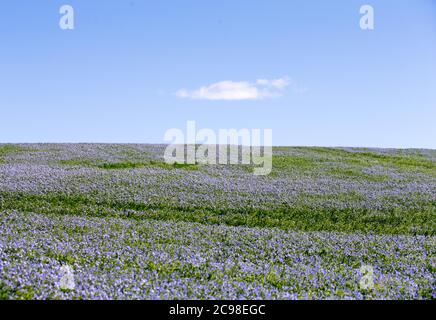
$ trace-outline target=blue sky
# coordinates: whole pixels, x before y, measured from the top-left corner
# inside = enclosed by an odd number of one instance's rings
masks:
[[[118,142],[147,143],[162,142],[166,130],[172,128],[184,129],[188,120],[196,120],[198,128],[272,128],[274,145],[295,145],[436,148],[436,0],[343,0],[339,1],[291,0],[150,1],[130,0],[101,1],[97,0],[32,1],[14,0],[0,3],[0,142]],[[360,5],[371,4],[375,11],[375,29],[370,32],[359,29]],[[75,30],[61,30],[58,25],[60,17],[59,8],[65,4],[71,5],[75,11]]]

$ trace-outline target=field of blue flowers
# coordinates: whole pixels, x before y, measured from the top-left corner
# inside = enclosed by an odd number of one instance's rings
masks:
[[[66,144],[7,144],[0,147],[0,299],[436,299],[436,150],[408,149],[319,148],[279,147],[273,149],[273,170],[269,176],[255,176],[250,165],[170,165],[163,162],[164,145]],[[63,284],[65,265],[70,271],[70,287]],[[371,279],[362,286],[363,271],[371,268]]]

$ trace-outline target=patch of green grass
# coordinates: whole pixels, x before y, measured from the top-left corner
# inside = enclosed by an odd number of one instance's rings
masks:
[[[194,164],[176,163],[172,164],[168,164],[164,162],[150,160],[146,162],[132,162],[128,161],[112,163],[106,163],[98,165],[99,168],[108,170],[115,169],[131,169],[140,168],[153,167],[157,167],[170,170],[171,169],[197,170],[199,165]]]
[[[109,170],[118,169],[129,169],[142,168],[147,166],[147,164],[142,162],[137,162],[123,161],[125,162],[105,163],[97,165],[98,168],[103,169]]]
[[[17,145],[12,145],[8,144],[6,145],[0,145],[0,156],[6,155],[7,154],[20,152],[29,151],[29,150],[24,148]]]
[[[15,153],[24,152],[34,152],[37,150],[33,150],[21,147],[21,146],[10,144],[3,144],[5,145],[0,145],[0,162],[1,164],[4,160],[4,156]]]
[[[168,164],[164,162],[152,160],[140,161],[130,161],[108,162],[101,163],[93,161],[89,159],[72,159],[68,160],[62,160],[57,163],[61,165],[74,166],[93,167],[106,170],[121,170],[126,169],[149,168],[156,167],[165,169],[169,170],[173,169],[196,170],[199,168],[198,164],[188,164],[180,163]]]
[[[164,164],[173,168],[180,169],[193,170],[197,170],[198,168],[198,164],[192,164],[180,163],[168,164],[164,163]]]
[[[362,172],[360,168],[351,168],[335,167],[331,167],[326,170],[326,173],[329,174],[333,175],[339,178],[344,178],[361,179],[366,181],[379,182],[388,181],[388,176],[384,175],[369,174]]]
[[[93,162],[91,160],[87,159],[69,159],[67,160],[62,160],[58,161],[58,164],[68,166],[75,166],[88,167],[93,166]]]
[[[269,209],[235,208],[189,207],[171,205],[166,202],[148,204],[135,202],[123,202],[108,200],[97,200],[91,196],[58,194],[34,195],[28,194],[0,193],[0,210],[15,210],[23,212],[32,212],[44,214],[77,215],[83,215],[101,217],[119,217],[133,219],[146,219],[197,222],[207,224],[222,224],[236,226],[263,227],[274,227],[289,230],[289,229],[307,231],[335,231],[351,233],[360,232],[383,234],[411,234],[436,235],[436,203],[430,203],[424,204],[419,208],[392,209],[392,208],[376,211],[363,208],[327,208],[311,207],[307,205],[273,207]]]
[[[309,158],[305,157],[289,156],[277,156],[273,155],[272,162],[273,170],[287,170],[291,169],[302,170],[307,170],[312,169],[318,166],[319,162],[314,159]]]
[[[276,146],[272,147],[273,152],[288,152],[292,150],[294,148],[290,147],[279,146]]]
[[[339,160],[346,163],[364,166],[377,165],[401,168],[402,169],[414,169],[429,170],[436,171],[436,162],[427,159],[419,154],[412,155],[390,154],[381,154],[367,151],[357,152],[348,151],[334,148],[327,148],[314,147],[305,149],[322,155],[333,160]]]
[[[76,262],[74,256],[68,253],[60,253],[53,251],[49,248],[48,247],[46,254],[47,257],[52,258],[62,263],[72,265]]]
[[[26,286],[23,288],[19,290],[10,288],[5,285],[1,282],[0,283],[0,300],[8,300],[12,299],[9,297],[16,297],[13,299],[22,300],[31,300],[34,296],[35,294],[33,288],[30,286]]]
[[[21,289],[16,291],[14,295],[16,295],[18,300],[32,300],[35,295],[34,288],[33,290],[32,286],[28,285]]]
[[[0,300],[9,300],[9,297],[12,295],[13,291],[13,290],[9,288],[1,282],[0,283]]]

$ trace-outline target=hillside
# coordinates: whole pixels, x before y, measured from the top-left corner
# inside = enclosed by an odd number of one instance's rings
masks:
[[[314,298],[435,298],[436,208],[436,150],[407,150],[348,148],[275,147],[273,151],[273,170],[269,176],[254,176],[250,165],[170,165],[163,162],[164,145],[56,144],[24,144],[20,145],[0,145],[0,297],[65,298],[240,298]],[[76,289],[59,290],[59,267],[68,263],[75,271]],[[361,266],[370,266],[374,273],[372,287],[364,290],[359,283],[362,276]]]

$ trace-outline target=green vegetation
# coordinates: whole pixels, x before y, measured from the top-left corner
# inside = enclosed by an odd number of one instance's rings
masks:
[[[68,160],[62,160],[58,161],[58,164],[65,166],[77,166],[86,167],[90,167],[94,165],[92,160],[86,159],[70,159]]]
[[[36,150],[31,150],[21,147],[17,145],[7,144],[3,145],[0,145],[0,162],[1,164],[4,160],[4,156],[15,153],[22,152],[33,152]]]
[[[36,195],[21,193],[9,193],[1,192],[0,197],[0,210],[16,210],[22,212],[28,212],[63,215],[82,215],[100,217],[119,217],[131,219],[143,219],[200,222],[206,224],[222,224],[234,226],[265,227],[275,227],[287,230],[290,229],[308,231],[368,232],[379,234],[410,234],[435,235],[436,202],[424,204],[421,209],[399,209],[391,208],[377,211],[361,208],[317,208],[306,205],[272,207],[268,209],[258,209],[242,208],[238,209],[226,208],[198,207],[189,207],[170,205],[164,202],[147,204],[130,201],[126,202],[111,200],[97,200],[91,196],[79,195],[55,194]]]
[[[319,148],[274,148],[272,173],[266,177],[252,174],[253,165],[166,164],[162,158],[163,145],[60,144],[56,145],[37,145],[38,154],[32,154],[29,145],[0,145],[0,156],[8,165],[0,165],[0,235],[2,270],[0,281],[0,299],[197,299],[207,298],[230,299],[295,299],[432,299],[436,226],[436,150],[403,150]],[[362,266],[373,266],[377,274],[372,290],[361,287]],[[60,286],[61,274],[77,281],[78,287]]]
[[[22,152],[29,151],[28,149],[15,145],[8,144],[6,145],[0,145],[0,156],[1,156],[12,153]]]
[[[134,162],[135,161],[105,162],[101,163],[87,159],[71,159],[69,160],[62,160],[58,162],[60,165],[71,166],[76,166],[93,167],[101,169],[110,170],[134,169],[141,168],[145,168],[156,167],[165,169],[169,170],[173,169],[198,170],[198,164],[188,164],[180,163],[168,164],[164,162],[151,160]]]
[[[114,170],[121,169],[131,169],[142,168],[147,166],[147,164],[142,162],[133,162],[126,161],[122,162],[108,163],[104,163],[96,166],[99,168],[104,169],[111,170],[116,169]]]
[[[317,192],[316,179],[321,176],[333,183],[337,181],[367,183],[367,190],[379,190],[382,184],[393,182],[402,184],[405,180],[398,180],[389,176],[387,172],[401,172],[424,173],[429,178],[436,173],[434,161],[426,158],[418,151],[409,151],[402,154],[400,150],[384,154],[362,149],[351,151],[335,148],[294,148],[280,147],[273,150],[280,153],[273,156],[273,170],[269,181],[274,182],[274,177],[292,175],[291,185],[300,178],[314,177],[314,184],[306,192],[302,190],[290,201],[271,202],[264,206],[251,206],[250,203],[227,205],[230,195],[214,188],[213,190],[193,189],[192,193],[204,195],[206,191],[217,202],[207,205],[191,204],[178,205],[178,196],[183,197],[186,185],[181,190],[175,185],[165,194],[148,199],[146,204],[132,198],[123,202],[100,194],[69,194],[62,192],[37,194],[0,192],[0,210],[14,210],[26,212],[67,215],[81,215],[103,217],[120,217],[132,219],[149,219],[198,222],[208,224],[222,224],[235,226],[264,227],[310,231],[369,232],[383,234],[435,234],[436,204],[419,196],[415,199],[412,193],[406,198],[385,196],[382,192],[377,198],[363,196],[361,190],[350,190],[338,192],[333,188],[328,192]],[[65,160],[48,160],[54,165],[89,167],[107,171],[147,168],[178,169],[192,171],[203,167],[199,164],[184,164],[180,163],[168,164],[162,161],[148,159],[149,155],[129,146],[115,150],[109,149],[99,157],[87,157]],[[0,149],[0,155],[28,150],[16,145],[2,145]],[[257,196],[241,191],[237,195],[243,199]],[[103,161],[106,153],[114,155],[117,161]],[[251,172],[252,166],[234,165],[244,171]],[[205,165],[203,173],[213,176],[214,172],[208,172],[209,166]],[[372,206],[367,204],[375,200],[382,205]],[[372,167],[377,168],[373,172],[364,170]],[[130,192],[135,195],[137,190],[132,188]],[[399,179],[406,179],[401,174]],[[386,188],[396,188],[386,185]],[[110,187],[117,188],[117,184]]]
[[[355,168],[332,167],[326,169],[326,174],[331,174],[339,178],[362,179],[366,181],[377,182],[381,182],[389,180],[387,179],[389,178],[385,175],[371,174],[364,173],[361,169]]]
[[[319,165],[321,161],[317,161],[314,159],[304,157],[290,156],[273,156],[273,169],[276,170],[284,170],[288,169],[297,170],[305,170],[312,169]]]
[[[8,300],[11,295],[13,291],[9,288],[4,285],[4,284],[0,282],[0,300]]]
[[[357,151],[353,152],[334,148],[327,148],[314,147],[310,148],[305,148],[302,150],[312,151],[319,155],[321,155],[332,159],[339,158],[343,162],[350,164],[365,166],[371,165],[392,166],[402,169],[424,169],[436,170],[436,164],[435,162],[425,158],[419,154],[412,155],[410,154],[406,155],[396,154],[381,154],[373,152]]]

